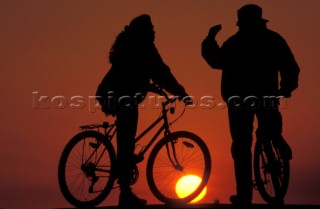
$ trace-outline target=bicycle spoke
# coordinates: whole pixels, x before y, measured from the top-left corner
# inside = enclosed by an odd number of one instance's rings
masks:
[[[289,161],[284,162],[281,158],[278,151],[273,147],[271,143],[265,147],[262,142],[258,140],[255,147],[254,156],[254,173],[256,181],[256,185],[259,192],[264,200],[269,203],[283,203],[283,198],[285,195],[288,187],[289,179]]]
[[[97,205],[106,197],[113,187],[114,180],[111,176],[111,165],[115,160],[115,155],[114,150],[111,144],[103,144],[98,142],[105,140],[103,135],[94,131],[87,131],[80,133],[70,140],[63,152],[59,164],[58,175],[60,188],[65,198],[72,204],[77,207],[91,207]],[[104,146],[108,145],[108,147]]]
[[[201,139],[188,132],[177,132],[172,138],[168,137],[170,140],[166,141],[165,139],[159,142],[155,147],[150,155],[147,167],[147,177],[152,193],[161,201],[167,203],[171,203],[182,200],[178,195],[176,191],[176,183],[183,177],[190,174],[199,176],[201,178],[205,178],[201,186],[203,189],[208,179],[208,169],[210,169],[210,155],[204,144],[198,145],[201,143]],[[183,200],[184,201],[188,202],[192,200],[190,195]]]

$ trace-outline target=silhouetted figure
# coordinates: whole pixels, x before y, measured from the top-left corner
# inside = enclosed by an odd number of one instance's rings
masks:
[[[118,173],[120,188],[119,206],[126,208],[145,205],[146,201],[137,197],[131,190],[130,183],[133,173],[133,169],[137,162],[134,153],[135,144],[134,139],[136,134],[138,118],[138,104],[142,102],[147,93],[150,81],[150,79],[155,83],[161,86],[170,93],[181,98],[188,96],[184,89],[177,81],[171,73],[169,68],[163,61],[154,43],[155,34],[151,20],[149,15],[144,14],[133,19],[117,37],[110,51],[109,60],[112,66],[100,84],[97,91],[97,96],[102,96],[98,100],[102,106],[102,110],[107,114],[111,114],[116,116],[117,130],[117,157]]]
[[[280,147],[281,154],[288,159],[292,159],[292,153],[289,146],[282,137],[282,118],[278,108],[279,101],[278,100],[279,96],[290,97],[292,91],[298,87],[298,76],[300,70],[289,47],[284,39],[278,34],[270,30],[265,26],[268,20],[262,19],[262,9],[256,5],[250,4],[244,6],[238,10],[238,20],[237,24],[239,31],[222,44],[220,48],[215,40],[216,35],[221,30],[221,25],[213,26],[210,30],[208,35],[202,43],[202,56],[211,67],[217,69],[222,69],[221,93],[223,98],[228,103],[228,113],[230,130],[233,142],[231,150],[234,164],[236,183],[236,190],[237,194],[230,197],[230,201],[235,204],[244,205],[251,205],[252,199],[252,153],[251,153],[253,125],[254,117],[256,115],[259,127],[256,133],[259,136],[259,130],[265,130],[268,137]],[[279,89],[278,80],[279,72],[281,80]]]

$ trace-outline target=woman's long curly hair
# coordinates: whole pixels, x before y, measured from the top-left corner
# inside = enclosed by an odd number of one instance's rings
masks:
[[[123,31],[120,32],[116,38],[115,42],[113,44],[109,53],[109,63],[114,64],[121,61],[126,51],[135,44],[139,44],[140,41],[145,39],[145,35],[142,34],[149,34],[151,33],[146,33],[147,31],[152,25],[150,16],[146,14],[144,14],[135,18],[131,21],[129,25],[125,26]]]

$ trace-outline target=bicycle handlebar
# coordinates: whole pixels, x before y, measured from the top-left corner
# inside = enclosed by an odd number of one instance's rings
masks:
[[[162,87],[159,86],[154,83],[150,83],[148,91],[152,92],[165,97],[166,99],[166,101],[164,103],[165,106],[172,103],[176,101],[177,98],[178,100],[178,97],[174,96],[176,97],[169,98],[168,94],[164,91]]]
[[[172,103],[176,101],[176,99],[179,99],[179,101],[183,101],[185,105],[192,105],[193,103],[192,99],[188,96],[184,98],[180,98],[179,96],[175,96],[170,98],[164,90],[158,85],[154,83],[150,83],[149,86],[148,91],[152,92],[165,97],[166,99],[166,101],[162,103],[165,105],[165,106]]]

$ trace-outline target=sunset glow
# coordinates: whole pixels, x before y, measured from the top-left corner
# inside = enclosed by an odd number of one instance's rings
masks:
[[[198,186],[201,182],[201,178],[195,175],[186,175],[179,179],[176,185],[176,191],[177,195],[181,198],[183,198],[187,196],[193,192]],[[194,199],[191,201],[192,203],[200,201],[206,194],[207,190],[206,186],[201,193]]]
[[[293,150],[293,155],[289,188],[285,198],[285,204],[307,204],[320,205],[320,170],[319,163],[320,133],[319,128],[320,108],[319,83],[320,73],[320,26],[320,1],[293,0],[289,1],[270,0],[266,1],[221,1],[215,0],[193,1],[152,1],[148,0],[96,1],[73,0],[65,1],[47,1],[35,0],[21,1],[3,0],[0,4],[0,43],[1,49],[0,64],[1,68],[0,91],[3,97],[0,110],[1,117],[0,180],[0,208],[25,209],[71,208],[71,204],[62,195],[58,185],[57,170],[60,156],[68,141],[79,132],[79,126],[105,122],[113,122],[114,118],[106,116],[99,108],[94,98],[98,85],[111,67],[108,59],[110,49],[116,37],[134,17],[145,13],[150,15],[154,26],[156,46],[163,60],[169,67],[174,76],[194,99],[194,106],[186,108],[184,114],[170,126],[172,131],[187,131],[195,133],[205,142],[211,155],[212,169],[205,194],[200,203],[211,204],[215,198],[223,204],[230,204],[229,198],[236,190],[233,161],[231,151],[232,141],[229,126],[228,109],[221,95],[221,71],[211,69],[201,55],[201,45],[211,26],[221,24],[223,28],[216,39],[220,47],[227,39],[238,31],[237,22],[237,10],[248,2],[260,5],[263,9],[263,18],[268,19],[267,27],[285,38],[301,69],[301,76],[298,89],[293,93],[291,98],[284,100],[280,110],[283,117],[283,135]],[[163,137],[162,133],[145,155],[145,160],[138,164],[140,178],[132,188],[139,198],[147,199],[149,205],[160,204],[148,186],[145,169],[152,147]],[[161,99],[147,97],[139,111],[138,135],[161,115]],[[114,189],[101,206],[114,206],[118,204],[120,190]],[[184,111],[184,104],[177,101],[175,114],[168,114],[171,123]],[[183,185],[179,187],[174,175],[171,193],[175,197],[182,195]],[[137,152],[144,147],[153,136],[152,132],[137,144]],[[252,203],[257,204],[265,204],[258,192],[254,189]],[[193,166],[189,169],[196,172]],[[255,122],[254,135],[257,127]]]

